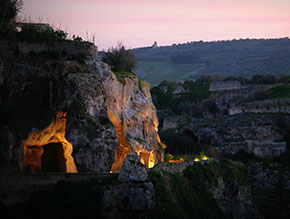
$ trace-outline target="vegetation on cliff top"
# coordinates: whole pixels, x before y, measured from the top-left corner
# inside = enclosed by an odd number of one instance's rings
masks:
[[[127,50],[125,48],[122,44],[119,44],[115,47],[113,47],[109,49],[106,53],[103,58],[103,61],[109,65],[114,72],[133,72],[133,70],[136,66],[137,65],[137,61],[135,58],[134,54]]]
[[[3,38],[10,37],[13,32],[14,26],[15,28],[16,17],[18,12],[22,7],[22,1],[20,0],[1,0],[0,3],[0,38]]]
[[[237,182],[241,185],[247,185],[247,168],[240,163],[224,159],[219,162],[210,162],[203,164],[198,164],[189,166],[183,171],[183,175],[178,173],[173,174],[171,173],[150,171],[148,174],[149,180],[153,183],[156,194],[156,206],[155,211],[151,213],[153,218],[223,218],[225,217],[222,212],[216,201],[209,192],[209,188],[218,186],[218,178],[220,178],[224,181],[230,184]]]
[[[102,61],[108,64],[111,68],[111,69],[115,74],[120,82],[124,85],[125,83],[125,78],[127,77],[131,79],[135,78],[136,76],[134,72],[133,74],[133,69],[137,66],[137,61],[133,53],[131,53],[128,49],[127,51],[123,45],[119,43],[116,47],[111,47],[105,54],[102,59]]]
[[[0,0],[0,39],[9,40],[23,41],[28,42],[46,42],[65,41],[69,41],[82,42],[83,40],[81,37],[73,35],[72,40],[67,38],[68,34],[67,32],[60,29],[55,30],[47,24],[37,24],[29,22],[18,22],[22,19],[17,17],[18,13],[21,9],[23,4],[22,0]]]

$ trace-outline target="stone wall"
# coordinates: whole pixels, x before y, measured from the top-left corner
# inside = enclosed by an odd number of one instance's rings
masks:
[[[217,107],[222,111],[226,110],[228,113],[229,109],[229,108],[232,103],[237,101],[237,99],[244,100],[254,97],[254,95],[255,93],[263,90],[271,86],[270,84],[268,84],[263,85],[248,85],[242,86],[238,89],[218,90],[212,91],[213,95],[219,96],[218,97],[216,100]]]
[[[215,94],[218,94],[224,96],[222,97],[232,98],[230,97],[242,96],[247,98],[254,94],[256,92],[264,89],[272,85],[246,85],[248,86],[243,86],[238,89],[233,89],[217,90],[211,91]]]
[[[178,116],[168,116],[170,117],[165,117],[163,123],[162,130],[164,131],[168,129],[175,128],[179,127],[178,126],[178,125],[183,124],[187,122],[187,118],[184,116],[176,117]]]
[[[257,113],[289,113],[290,111],[290,98],[285,98],[287,99],[281,99],[269,100],[261,101],[247,102],[239,104],[234,104],[229,107],[229,114],[232,115],[240,113],[248,112]]]
[[[44,51],[56,51],[60,53],[64,52],[64,51],[69,55],[77,55],[82,54],[96,58],[98,57],[97,47],[93,44],[88,42],[81,42],[65,41],[63,42],[43,42],[39,43],[17,42],[13,42],[17,47],[20,53],[24,54],[28,54],[29,52],[33,51],[36,53],[40,53]],[[1,50],[5,50],[9,46],[9,42],[5,42],[1,41],[0,46]]]
[[[238,81],[219,81],[215,82],[212,82],[210,85],[210,89],[208,90],[213,91],[227,90],[234,89],[240,89],[241,87],[241,83]]]

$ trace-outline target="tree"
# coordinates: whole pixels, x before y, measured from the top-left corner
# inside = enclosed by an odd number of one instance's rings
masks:
[[[278,79],[277,80],[278,83],[290,83],[290,75],[285,73],[282,73]]]
[[[72,37],[74,42],[83,42],[83,39],[79,36],[73,35]]]
[[[137,61],[133,53],[128,50],[126,50],[124,46],[121,44],[119,44],[115,47],[113,47],[109,49],[103,58],[103,61],[109,65],[113,71],[117,72],[119,71],[132,72],[133,70],[137,65]]]
[[[255,75],[253,75],[250,82],[253,84],[274,84],[276,83],[276,79],[274,75],[264,74],[266,75],[257,74]]]
[[[22,5],[22,1],[20,0],[1,0],[0,3],[0,35],[2,36],[12,31],[14,26],[16,17],[19,10],[21,9]]]

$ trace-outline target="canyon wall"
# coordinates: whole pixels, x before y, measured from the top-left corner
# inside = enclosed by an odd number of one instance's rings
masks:
[[[14,53],[15,45],[11,45],[4,50],[13,52],[1,54],[1,67],[0,102],[0,171],[5,172],[25,171],[30,172],[106,172],[110,171],[118,172],[126,155],[131,152],[136,152],[140,157],[142,163],[148,168],[153,166],[163,159],[163,148],[158,135],[158,121],[154,105],[151,100],[149,84],[138,80],[137,76],[133,78],[125,78],[125,82],[121,83],[107,65],[99,61],[92,55],[86,57],[85,63],[81,63],[74,60],[66,60],[65,56],[57,60],[41,56],[32,58],[29,55]]]

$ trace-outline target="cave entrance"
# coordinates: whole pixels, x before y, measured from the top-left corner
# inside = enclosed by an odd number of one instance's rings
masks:
[[[66,172],[65,160],[64,156],[64,152],[63,147],[61,143],[50,143],[48,144],[43,146],[43,152],[41,158],[41,171],[44,172]]]
[[[140,153],[136,153],[139,155],[141,163],[147,168],[152,168],[154,165],[155,164],[154,153],[150,152],[152,153],[141,152]]]
[[[77,171],[72,154],[73,147],[71,143],[67,141],[65,137],[66,119],[66,113],[62,112],[58,112],[55,119],[46,129],[40,130],[35,130],[30,133],[27,139],[23,141],[24,155],[24,170],[27,172],[71,172],[73,173]]]
[[[139,156],[140,158],[141,163],[147,168],[149,167],[149,155],[151,154],[147,153],[140,152]]]

